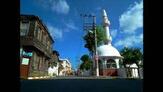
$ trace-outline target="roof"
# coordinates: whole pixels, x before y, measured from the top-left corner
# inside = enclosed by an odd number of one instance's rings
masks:
[[[20,17],[20,19],[35,20],[36,20],[40,22],[40,23],[47,32],[49,36],[52,41],[53,44],[54,42],[54,41],[49,32],[47,27],[46,26],[39,17],[40,16],[33,15],[21,14]]]
[[[126,64],[126,67],[134,68],[138,68],[138,66],[134,63],[132,64]]]
[[[111,44],[109,45],[102,45],[97,48],[98,56],[101,57],[116,57],[114,58],[118,57],[116,58],[122,58],[122,57],[116,48],[114,48]]]
[[[71,64],[69,60],[67,59],[58,59],[63,62],[64,61],[65,61],[70,64]]]

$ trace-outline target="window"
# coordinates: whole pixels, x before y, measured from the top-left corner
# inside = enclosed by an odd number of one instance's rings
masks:
[[[34,35],[34,37],[37,37],[37,25],[35,23]]]
[[[28,34],[29,28],[29,22],[21,22],[20,25],[20,36],[24,36]]]
[[[49,44],[49,50],[51,54],[52,52],[52,48],[50,42]]]
[[[45,43],[46,46],[46,41],[47,37],[46,39],[46,33],[44,37]]]
[[[49,41],[47,41],[47,50],[49,50]]]
[[[116,68],[116,63],[112,63],[112,67],[110,68]]]
[[[37,69],[38,71],[40,68],[40,56],[38,56],[38,58]]]
[[[33,53],[33,69],[36,70],[37,68],[37,54],[35,53]]]
[[[41,32],[40,28],[37,26],[35,32],[36,30],[36,35],[38,40],[40,40],[40,36]]]
[[[46,47],[47,46],[46,35],[45,31],[43,37],[43,43]]]
[[[41,42],[42,40],[42,30],[40,28],[40,38],[39,38]]]
[[[46,38],[46,35],[44,31],[43,33],[43,42],[44,46],[46,42],[45,40]]]
[[[107,68],[111,68],[111,64],[109,63],[107,63]]]
[[[43,58],[44,57],[40,56],[39,67],[38,66],[39,70],[42,70],[43,62]]]
[[[116,63],[113,59],[109,59],[108,61],[107,59],[107,65],[106,63],[107,68],[116,68]]]

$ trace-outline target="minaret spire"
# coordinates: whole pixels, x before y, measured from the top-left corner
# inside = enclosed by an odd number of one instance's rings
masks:
[[[103,18],[103,26],[105,30],[106,38],[107,40],[105,44],[111,45],[111,43],[112,39],[109,31],[110,21],[108,19],[105,9],[102,10]]]

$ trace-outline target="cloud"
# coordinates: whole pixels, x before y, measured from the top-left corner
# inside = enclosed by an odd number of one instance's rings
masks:
[[[119,20],[120,26],[120,30],[122,30],[122,31],[118,33],[121,35],[122,35],[120,39],[117,40],[119,41],[116,41],[114,45],[118,47],[129,47],[142,46],[143,44],[143,31],[142,33],[143,28],[142,30],[143,24],[143,0],[141,0],[139,3],[135,2],[135,4],[130,6],[127,11],[126,11],[120,16]],[[114,33],[117,34],[117,33],[118,32]],[[140,29],[139,31],[137,30]],[[112,34],[114,34],[113,32]]]
[[[138,34],[140,35],[129,35],[124,39],[120,40],[119,38],[119,42],[118,40],[115,44],[115,46],[121,46],[130,47],[134,46],[138,44],[142,44],[141,45],[143,44],[143,34]]]
[[[70,22],[66,24],[66,27],[69,29],[75,30],[79,29],[75,26],[74,22]]]
[[[53,27],[52,25],[48,24],[47,27],[49,31],[49,32],[53,39],[57,38],[55,39],[61,39],[63,35],[62,31],[63,32],[61,29]]]
[[[110,31],[112,38],[115,38],[117,34],[118,30],[116,29],[111,29]]]
[[[69,8],[70,8],[68,4],[65,0],[53,0],[52,4],[51,8],[54,12],[55,11],[59,13],[67,14],[69,12]],[[51,0],[51,1],[52,1],[52,0]]]
[[[141,39],[143,39],[143,34],[140,34],[139,37]]]
[[[65,27],[62,28],[58,28],[51,25],[51,23],[47,23],[47,27],[49,31],[49,32],[53,39],[62,39],[63,38],[63,34],[66,32],[70,32],[72,30],[78,30],[78,29],[74,23],[75,22],[71,21],[67,23],[65,23]]]
[[[62,14],[67,14],[69,11],[70,7],[68,3],[67,4],[66,0],[35,0],[44,8],[51,9],[52,11]]]
[[[139,3],[135,2],[134,6],[130,6],[129,9],[122,14],[119,19],[120,25],[120,27],[124,32],[129,33],[134,33],[136,29],[143,27],[143,0],[140,1],[142,2]]]

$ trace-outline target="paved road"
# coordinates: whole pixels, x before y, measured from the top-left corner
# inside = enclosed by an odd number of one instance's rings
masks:
[[[21,92],[143,92],[143,84],[141,79],[50,79],[46,80],[21,80]]]

